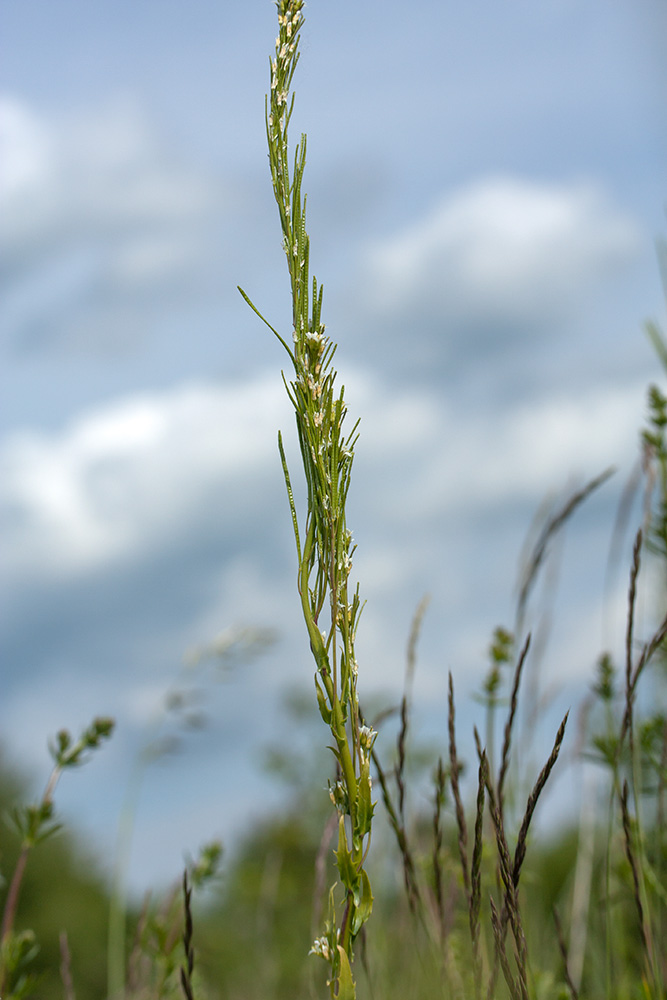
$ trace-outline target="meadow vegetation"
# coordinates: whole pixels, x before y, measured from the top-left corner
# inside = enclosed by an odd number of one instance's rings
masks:
[[[84,846],[57,825],[53,796],[60,777],[100,751],[114,729],[110,719],[97,719],[77,738],[62,730],[49,747],[54,766],[38,803],[22,806],[21,782],[5,770],[0,798],[9,821],[2,830],[0,998],[132,1000],[253,1000],[391,998],[662,1000],[667,991],[667,396],[655,385],[648,389],[646,421],[638,435],[643,501],[642,524],[616,528],[634,533],[622,651],[600,652],[576,741],[567,714],[551,733],[551,750],[537,766],[516,750],[526,677],[534,666],[525,610],[557,536],[610,474],[604,472],[541,514],[524,560],[515,621],[492,635],[472,759],[461,759],[454,676],[443,712],[444,745],[431,754],[418,745],[411,730],[411,707],[419,634],[427,602],[417,608],[407,646],[404,696],[396,707],[364,704],[364,664],[356,664],[355,641],[363,604],[351,571],[355,546],[345,518],[358,425],[346,426],[347,405],[334,363],[335,345],[324,329],[322,286],[310,275],[304,180],[306,136],[289,153],[288,140],[304,0],[278,0],[278,33],[265,112],[269,159],[291,289],[292,329],[284,334],[265,321],[286,351],[290,368],[283,378],[296,421],[306,501],[299,511],[292,485],[296,461],[277,440],[296,549],[297,590],[314,671],[318,739],[332,750],[330,773],[313,773],[282,750],[270,762],[288,780],[283,810],[246,836],[235,858],[227,858],[216,843],[205,847],[165,896],[147,899],[138,911],[99,878]],[[584,795],[580,823],[536,835],[533,822],[541,796],[561,767],[566,732],[581,760],[604,776],[606,808],[598,811]],[[653,631],[636,635],[637,592],[647,577]],[[653,324],[648,331],[667,374],[667,345]],[[529,705],[528,728],[546,724]],[[307,707],[295,705],[301,725]],[[328,779],[329,803],[320,791]]]

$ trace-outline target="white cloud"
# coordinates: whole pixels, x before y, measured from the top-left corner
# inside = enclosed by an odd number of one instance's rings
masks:
[[[4,547],[6,562],[16,572],[44,575],[78,573],[142,553],[192,529],[199,516],[219,500],[224,486],[226,502],[230,502],[229,485],[272,468],[275,457],[275,429],[284,417],[284,390],[277,379],[259,378],[247,384],[226,387],[188,385],[163,394],[144,394],[79,417],[59,433],[19,432],[6,439],[0,453],[1,478],[0,499],[6,537]],[[220,518],[230,517],[230,510],[221,509]]]
[[[440,469],[440,495],[453,505],[489,505],[516,497],[538,498],[554,488],[562,485],[573,475],[588,477],[595,475],[606,467],[631,460],[636,452],[645,388],[643,384],[592,390],[586,398],[578,399],[565,395],[551,397],[536,405],[519,407],[489,419],[489,415],[457,430],[445,451],[445,460]]]
[[[177,158],[157,137],[145,114],[127,100],[82,113],[49,117],[13,97],[0,97],[0,147],[3,153],[3,183],[0,189],[0,247],[8,276],[3,289],[3,333],[19,345],[26,336],[31,344],[56,339],[89,352],[93,344],[126,337],[139,338],[146,324],[138,321],[136,303],[139,297],[158,310],[192,284],[198,287],[210,276],[215,226],[219,224],[228,202],[219,182],[196,163]]]
[[[26,195],[34,194],[35,190],[46,185],[49,172],[50,162],[53,155],[52,138],[48,131],[36,117],[30,114],[22,103],[9,97],[2,97],[0,101],[0,146],[2,150],[3,168],[3,183],[1,195],[4,208],[13,201]]]
[[[83,414],[58,433],[20,431],[8,436],[0,448],[0,512],[4,529],[5,565],[20,577],[79,574],[140,557],[174,541],[217,529],[233,535],[252,509],[264,524],[269,499],[259,484],[277,472],[276,427],[287,431],[287,445],[297,497],[302,494],[297,446],[290,436],[293,422],[281,382],[268,375],[230,385],[187,384],[162,393],[147,393]],[[363,414],[351,505],[356,511],[374,510],[373,521],[381,531],[391,524],[415,525],[447,512],[468,517],[491,516],[497,504],[533,502],[577,476],[586,480],[609,466],[633,461],[644,402],[644,385],[601,388],[584,398],[553,396],[534,406],[518,405],[491,415],[456,410],[432,392],[400,394],[362,371],[346,380],[351,414]],[[385,582],[394,576],[378,553],[364,552]]]
[[[573,476],[590,478],[609,466],[632,462],[638,453],[638,432],[644,413],[646,389],[644,382],[594,387],[583,397],[557,391],[534,403],[519,401],[494,410],[453,408],[447,398],[427,389],[418,394],[393,392],[371,379],[348,379],[350,400],[363,411],[356,479],[364,477],[363,463],[371,470],[374,499],[386,516],[408,521],[446,511],[492,512],[494,505],[509,502],[535,502],[552,490],[562,487]]]
[[[506,177],[492,177],[473,184],[441,199],[425,217],[389,239],[371,245],[366,252],[371,303],[381,316],[438,314],[444,319],[463,319],[468,324],[491,320],[530,321],[553,312],[559,317],[603,276],[634,258],[641,236],[635,221],[608,201],[594,184],[546,184]]]

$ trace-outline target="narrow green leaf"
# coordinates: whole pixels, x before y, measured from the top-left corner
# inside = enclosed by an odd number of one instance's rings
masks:
[[[292,360],[293,360],[293,353],[287,343],[279,333],[260,312],[245,292],[240,286],[237,286],[238,290],[246,302],[250,307],[274,334],[286,350]]]
[[[298,523],[292,488],[281,433],[279,430],[278,437],[278,443],[284,478],[287,490],[297,550],[298,562],[302,561]]]
[[[342,947],[338,944],[338,950],[340,958],[340,970],[338,982],[338,987],[337,1000],[356,1000],[356,989],[352,974],[350,963],[347,955]]]
[[[370,765],[370,760],[366,760],[363,765],[359,776],[357,789],[356,810],[355,836],[361,839],[369,833],[371,829],[372,819],[374,812],[374,805],[371,800],[371,787],[369,771]]]
[[[345,830],[344,816],[339,816],[339,825],[338,848],[335,854],[338,869],[343,885],[348,889],[353,890],[357,882],[357,875],[351,853],[348,848]]]
[[[368,920],[371,914],[373,905],[374,898],[372,892],[369,878],[366,871],[362,868],[357,887],[354,893],[354,898],[356,906],[352,922],[352,931],[353,937],[356,937],[364,923]]]
[[[319,683],[316,674],[315,677],[316,693],[317,695],[318,705],[322,718],[326,725],[330,725],[331,717],[331,711],[327,705],[326,698]]]

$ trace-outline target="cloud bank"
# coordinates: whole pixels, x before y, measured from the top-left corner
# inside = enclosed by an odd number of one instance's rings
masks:
[[[16,351],[57,342],[63,347],[91,351],[96,341],[117,347],[140,335],[146,309],[159,311],[186,294],[202,294],[202,280],[209,275],[215,241],[211,222],[222,217],[227,200],[219,181],[166,148],[134,102],[116,102],[92,112],[56,117],[44,116],[20,100],[6,96],[0,99],[0,140],[5,161],[0,207],[3,219],[0,247],[5,264],[5,277],[0,287],[3,296],[5,336]]]

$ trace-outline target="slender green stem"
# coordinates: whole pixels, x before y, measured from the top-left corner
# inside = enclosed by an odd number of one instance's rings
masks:
[[[355,547],[347,525],[345,510],[359,422],[347,434],[343,429],[347,411],[343,389],[336,389],[337,373],[332,364],[336,347],[326,334],[322,316],[323,288],[309,275],[310,243],[306,227],[306,197],[302,189],[306,158],[306,136],[302,136],[291,161],[288,149],[288,128],[294,105],[291,83],[299,57],[300,30],[303,24],[303,0],[277,0],[279,34],[271,64],[271,85],[265,108],[271,178],[279,213],[292,297],[292,344],[268,323],[244,292],[243,297],[276,335],[290,357],[294,374],[290,381],[282,375],[293,407],[307,493],[305,517],[300,525],[281,435],[279,449],[293,524],[298,560],[298,593],[316,667],[315,680],[318,703],[323,720],[330,728],[340,777],[329,792],[339,816],[339,834],[336,861],[344,895],[343,916],[338,924],[332,892],[325,936],[317,939],[312,950],[324,957],[331,966],[330,993],[339,1000],[350,1000],[356,995],[351,970],[354,940],[371,913],[373,897],[363,864],[368,852],[374,806],[371,800],[370,758],[376,733],[360,723],[357,690],[357,665],[354,649],[356,630],[362,607],[357,588],[351,592],[349,581]]]

